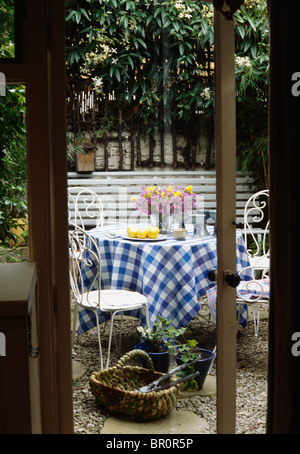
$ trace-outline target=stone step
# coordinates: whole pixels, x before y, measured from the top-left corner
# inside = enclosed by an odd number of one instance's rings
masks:
[[[111,435],[124,434],[128,435],[133,434],[137,435],[140,434],[155,434],[156,436],[162,434],[172,434],[176,435],[181,434],[209,434],[208,425],[205,419],[200,417],[193,412],[189,411],[181,411],[173,410],[163,418],[151,421],[133,421],[130,417],[112,416],[105,421],[100,435],[110,434]]]

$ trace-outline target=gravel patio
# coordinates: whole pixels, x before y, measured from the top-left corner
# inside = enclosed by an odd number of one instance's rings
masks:
[[[267,366],[268,344],[268,321],[267,312],[264,312],[264,316],[260,322],[259,336],[255,337],[253,331],[253,325],[251,321],[245,329],[239,328],[237,335],[237,369],[236,434],[265,434],[267,403]],[[98,340],[96,329],[94,329],[76,339],[73,351],[73,359],[85,367],[85,373],[73,381],[74,413],[74,433],[79,434],[100,434],[105,420],[111,415],[99,407],[89,388],[89,377],[94,370],[99,370]],[[208,427],[208,433],[216,434],[216,396],[194,396],[178,400],[175,411],[192,411],[206,420]],[[214,327],[209,326],[201,318],[197,317],[188,324],[189,336],[198,340],[200,346],[211,349],[214,347],[215,331]],[[138,339],[137,330],[138,322],[134,319],[126,319],[123,326],[122,351],[120,356],[133,349]],[[102,344],[105,353],[108,340],[108,326],[102,340]],[[112,350],[111,366],[119,359]],[[211,373],[215,375],[215,365]]]

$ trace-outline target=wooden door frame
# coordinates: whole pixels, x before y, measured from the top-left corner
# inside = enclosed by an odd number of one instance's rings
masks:
[[[236,295],[235,289],[224,283],[224,275],[227,270],[236,273],[236,231],[234,223],[236,219],[236,143],[235,110],[235,65],[234,61],[235,45],[234,23],[225,19],[221,12],[215,10],[215,68],[216,112],[215,116],[216,144],[217,210],[217,253],[218,261],[217,284],[218,291],[217,296],[217,432],[223,434],[230,434],[235,433],[236,403]]]
[[[67,233],[67,183],[65,97],[65,57],[63,44],[65,39],[65,18],[64,3],[60,0],[39,0],[27,0],[27,13],[24,19],[23,52],[21,61],[1,65],[1,71],[5,74],[7,83],[25,83],[27,99],[29,231],[30,235],[30,260],[36,263],[39,273],[39,297],[40,345],[42,421],[42,433],[73,433],[72,365],[71,352]],[[235,247],[231,247],[235,232],[232,223],[236,217],[231,208],[236,204],[226,195],[228,180],[233,187],[235,181],[231,172],[235,170],[235,147],[234,68],[233,25],[216,12],[216,138],[217,142],[218,270],[218,279],[217,380],[217,428],[219,433],[233,433],[235,429],[235,330],[235,311],[232,311],[234,290],[223,285],[223,269],[235,269]],[[219,241],[223,236],[227,238],[226,242]]]
[[[67,182],[65,89],[65,11],[64,3],[60,0],[26,0],[26,8],[22,13],[22,46],[20,60],[1,64],[1,70],[5,75],[7,83],[21,83],[26,85],[26,100],[28,185],[30,261],[36,263],[39,279],[40,366],[42,433],[73,433],[72,357],[71,345],[70,298],[69,288],[68,261]]]

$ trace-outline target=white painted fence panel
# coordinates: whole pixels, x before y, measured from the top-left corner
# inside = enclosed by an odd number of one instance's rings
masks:
[[[79,186],[82,188],[87,187],[97,193],[101,198],[104,208],[104,224],[113,224],[117,221],[126,223],[130,220],[134,219],[137,215],[134,202],[130,201],[132,195],[137,196],[142,190],[143,186],[155,185],[165,187],[171,184],[181,187],[192,185],[197,197],[203,197],[204,205],[204,210],[216,210],[216,173],[213,171],[141,171],[139,172],[94,172],[90,175],[80,174],[73,172],[68,172],[68,189],[70,194],[76,194]],[[246,202],[254,191],[251,187],[251,179],[241,173],[237,173],[236,182],[236,222],[242,222],[243,210]],[[86,225],[92,228],[96,222],[92,219],[85,218]],[[69,198],[69,208],[71,215],[75,211]],[[85,216],[83,210],[81,215]]]

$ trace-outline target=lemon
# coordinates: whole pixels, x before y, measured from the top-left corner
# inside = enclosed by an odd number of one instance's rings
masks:
[[[137,237],[142,239],[147,237],[148,231],[148,229],[138,229],[137,233]]]
[[[137,234],[138,228],[130,227],[127,228],[127,233],[129,237],[136,238],[137,236]]]
[[[152,239],[156,239],[160,231],[160,229],[159,228],[154,226],[155,227],[150,227],[148,231],[148,237]]]

